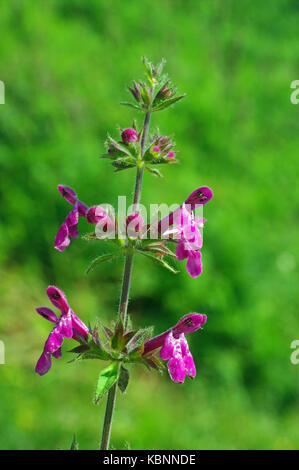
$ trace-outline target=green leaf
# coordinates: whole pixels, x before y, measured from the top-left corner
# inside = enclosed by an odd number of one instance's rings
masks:
[[[186,96],[186,94],[184,94],[177,97],[171,98],[162,102],[162,103],[152,108],[152,110],[153,112],[160,111],[167,108],[168,107],[174,104]]]
[[[94,240],[98,240],[98,238],[95,233],[96,232],[89,232],[91,233],[87,233],[81,236],[82,239],[89,241]]]
[[[76,437],[76,433],[75,435],[74,433],[73,438],[71,445],[70,450],[79,450],[79,444]]]
[[[120,102],[120,104],[126,106],[131,107],[137,110],[141,111],[143,109],[140,106],[135,104],[136,103],[126,102]]]
[[[122,365],[121,364],[120,371],[118,382],[118,386],[119,388],[122,392],[123,393],[125,392],[129,382],[129,371]]]
[[[113,166],[118,169],[122,170],[123,169],[132,168],[136,166],[136,159],[135,159],[132,157],[124,157],[120,158],[116,158],[118,159],[112,161],[111,164]]]
[[[118,257],[121,256],[121,252],[116,252],[118,253],[111,253],[103,255],[100,256],[94,259],[86,271],[86,275],[87,274],[95,268],[95,267],[104,262],[109,261]]]
[[[89,350],[82,354],[79,358],[81,360],[95,359],[100,360],[107,360],[111,359],[111,355],[106,351],[104,349],[100,349],[99,348],[95,349]]]
[[[175,253],[168,248],[163,242],[156,242],[149,244],[144,247],[143,250],[162,255],[168,256],[173,258],[177,258],[176,257]]]
[[[119,376],[119,363],[115,361],[111,363],[108,367],[104,369],[100,372],[97,385],[94,399],[94,403],[97,404],[101,399],[109,390],[114,384],[118,378]]]
[[[89,346],[87,344],[84,344],[80,345],[68,351],[69,352],[74,353],[81,354],[85,352],[89,349]]]
[[[179,273],[177,272],[179,271],[175,270],[171,265],[170,266],[167,262],[160,258],[155,257],[150,254],[143,251],[137,250],[137,252],[150,259],[154,262],[158,264],[171,272],[175,274]]]
[[[158,177],[163,178],[163,174],[157,169],[154,169],[147,166],[145,166],[145,170],[151,173],[155,176]]]
[[[118,142],[114,139],[108,134],[108,139],[106,142],[106,146],[107,144],[108,148],[112,146],[115,149],[121,153],[123,153],[130,157],[131,155],[129,150],[126,146],[121,143]]]

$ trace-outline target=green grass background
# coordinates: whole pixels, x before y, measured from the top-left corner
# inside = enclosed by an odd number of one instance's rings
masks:
[[[89,205],[104,202],[116,204],[118,194],[131,196],[134,182],[134,170],[114,174],[107,162],[99,159],[107,131],[116,136],[116,124],[127,128],[136,116],[133,110],[118,105],[129,97],[125,87],[133,78],[142,78],[141,55],[145,55],[155,62],[167,58],[167,71],[187,98],[174,107],[153,116],[152,124],[164,134],[175,133],[181,165],[166,167],[164,180],[145,174],[142,203],[180,203],[195,188],[206,184],[214,189],[214,199],[205,208],[206,225],[203,253],[204,273],[195,281],[187,275],[183,263],[177,264],[181,271],[176,277],[144,259],[135,259],[129,310],[137,326],[155,325],[157,335],[192,310],[209,315],[204,330],[189,337],[198,372],[196,379],[181,386],[138,366],[131,370],[131,382],[125,395],[118,395],[111,445],[119,449],[128,441],[134,449],[298,449],[298,379],[299,367],[290,363],[290,342],[299,338],[295,220],[298,197],[298,106],[290,104],[290,82],[298,78],[298,2],[290,0],[265,1],[251,0],[153,0],[149,1],[53,0],[46,2],[15,0],[1,4],[0,78],[6,85],[6,104],[0,106],[1,223],[0,228],[0,339],[6,343],[6,365],[0,365],[0,449],[42,449],[69,448],[74,431],[82,449],[94,449],[98,445],[105,404],[92,405],[92,398],[101,362],[89,361],[67,365],[71,340],[65,341],[63,356],[43,378],[34,373],[34,367],[51,326],[35,313],[35,306],[49,306],[44,289],[52,283],[64,290],[74,311],[87,323],[97,316],[109,324],[117,309],[122,269],[122,262],[109,263],[87,276],[83,273],[94,256],[108,249],[99,243],[73,242],[63,255],[52,248],[55,235],[69,208],[55,189],[59,182],[75,188],[80,198]],[[84,220],[80,226],[83,234],[88,228]]]

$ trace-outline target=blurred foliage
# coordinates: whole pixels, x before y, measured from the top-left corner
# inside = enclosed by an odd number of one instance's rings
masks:
[[[53,249],[55,235],[69,208],[55,187],[60,183],[73,187],[85,204],[106,203],[117,204],[117,195],[132,194],[135,170],[115,174],[107,162],[99,159],[107,131],[116,136],[117,124],[124,128],[130,126],[135,112],[117,105],[130,97],[125,87],[132,79],[142,77],[141,56],[146,55],[155,62],[166,56],[168,74],[188,97],[174,107],[153,116],[152,125],[159,125],[162,135],[174,132],[182,165],[167,167],[161,180],[145,174],[142,203],[180,203],[196,186],[207,185],[214,189],[214,198],[205,208],[206,225],[203,255],[204,271],[202,277],[192,281],[181,262],[176,277],[146,260],[135,258],[130,309],[137,326],[154,325],[158,334],[191,310],[208,314],[208,321],[204,330],[189,337],[198,370],[197,378],[180,386],[172,383],[167,375],[162,377],[137,367],[132,369],[132,379],[125,396],[118,396],[111,444],[120,449],[129,440],[133,449],[299,448],[298,421],[298,367],[290,363],[290,342],[299,337],[295,221],[297,207],[298,107],[290,103],[290,83],[298,76],[298,3],[291,0],[264,2],[256,0],[175,0],[149,1],[51,0],[42,3],[31,0],[12,0],[1,4],[0,78],[6,84],[6,103],[0,107],[1,223],[0,227],[1,297],[0,338],[6,345],[6,364],[0,366],[0,418],[2,425],[0,449],[36,449],[69,448],[75,432],[81,449],[96,449],[105,407],[91,404],[101,363],[92,362],[69,364],[66,351],[44,378],[33,373],[50,326],[35,314],[35,306],[49,305],[44,288],[52,283],[64,290],[73,309],[86,323],[97,316],[109,323],[117,309],[122,266],[120,261],[101,266],[87,277],[84,272],[93,257],[105,251],[101,244],[75,240],[63,255]],[[79,222],[83,234],[87,230],[86,221]],[[66,341],[64,352],[71,348],[71,341]]]

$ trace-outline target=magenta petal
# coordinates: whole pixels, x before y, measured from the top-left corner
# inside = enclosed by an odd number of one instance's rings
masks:
[[[55,313],[50,309],[46,307],[39,307],[41,308],[36,308],[37,313],[38,313],[43,317],[49,321],[55,323],[59,320],[58,319]]]
[[[39,359],[38,360],[35,368],[35,372],[39,374],[41,376],[47,373],[48,371],[51,367],[51,354],[47,352],[43,352]]]
[[[45,344],[45,349],[44,347],[45,352],[48,352],[53,353],[58,349],[60,348],[63,342],[63,337],[61,333],[60,332],[58,327],[55,327],[50,333],[48,338]]]
[[[203,314],[191,313],[190,313],[181,318],[179,322],[172,328],[173,334],[174,336],[179,335],[183,333],[185,334],[190,333],[196,331],[202,327],[206,322],[207,318],[207,316]]]
[[[190,251],[187,263],[187,272],[194,278],[198,277],[202,272],[201,253],[198,251]]]
[[[171,331],[170,331],[166,337],[165,340],[163,347],[161,349],[159,354],[160,356],[163,360],[167,360],[171,358],[173,356],[176,342]]]
[[[66,222],[63,222],[58,231],[54,244],[55,249],[62,252],[63,251],[68,247],[70,243],[68,226],[67,226]]]
[[[61,358],[62,355],[61,348],[58,349],[52,353],[52,356],[58,359]]]
[[[77,195],[75,191],[71,188],[63,185],[58,185],[57,189],[58,189],[61,194],[70,204],[74,205],[77,200]]]
[[[185,246],[184,242],[180,241],[178,241],[175,252],[176,258],[178,260],[183,260],[187,258],[188,258],[188,254],[189,254],[187,250],[185,250]]]
[[[78,211],[79,215],[85,218],[87,217],[88,210],[89,210],[88,206],[87,206],[82,202],[78,200],[75,205],[74,208]]]
[[[66,224],[68,228],[69,234],[72,238],[78,238],[78,220],[79,216],[78,209],[76,208],[74,208],[68,215],[65,221]]]
[[[49,286],[46,291],[49,298],[53,305],[58,308],[64,313],[68,313],[69,309],[69,306],[65,295],[61,290],[54,286]]]
[[[66,314],[62,314],[59,320],[59,322],[57,326],[59,333],[66,338],[70,338],[73,336],[72,319],[70,309],[69,312]]]
[[[87,220],[90,224],[94,224],[94,225],[103,220],[104,221],[106,221],[107,215],[106,211],[100,206],[93,206],[89,208],[87,214]]]
[[[143,224],[143,218],[141,214],[135,213],[134,214],[130,214],[126,219],[126,223],[127,235],[130,237],[136,237],[141,230],[142,230]]]
[[[76,333],[80,336],[85,339],[88,339],[89,330],[85,324],[71,311],[71,316],[72,326],[75,331],[74,332],[76,336]]]
[[[190,353],[185,356],[183,356],[183,359],[185,367],[185,372],[188,377],[193,379],[196,375],[196,370],[193,358],[191,354],[192,353]]]
[[[210,201],[213,196],[213,192],[209,187],[203,186],[199,188],[198,188],[189,195],[185,202],[185,204],[191,204],[192,208],[193,209],[195,205],[203,205]]]
[[[168,368],[171,379],[175,382],[180,383],[184,383],[185,377],[185,367],[183,359],[179,356],[178,356],[171,358],[168,363]]]
[[[202,237],[200,231],[196,226],[193,220],[192,222],[189,226],[185,226],[183,230],[183,238],[186,243],[191,250],[198,250],[202,248]]]

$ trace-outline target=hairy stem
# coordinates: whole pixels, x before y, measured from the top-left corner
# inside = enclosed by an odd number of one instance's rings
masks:
[[[123,324],[125,327],[127,320],[127,312],[130,288],[133,260],[133,253],[126,254],[122,286],[119,308],[119,318],[122,318]],[[100,450],[105,450],[109,449],[110,437],[116,396],[117,382],[109,389],[104,420]],[[141,149],[140,158],[138,162],[133,202],[135,205],[135,210],[137,210],[141,195],[143,172],[144,168],[142,164],[142,158],[144,154],[146,142],[148,134],[151,112],[146,112],[141,141]]]
[[[117,383],[115,383],[111,388],[108,393],[108,395],[105,414],[103,426],[101,442],[100,446],[100,450],[108,450],[109,448],[110,438],[112,423],[112,419],[114,410],[116,395],[116,391]]]

